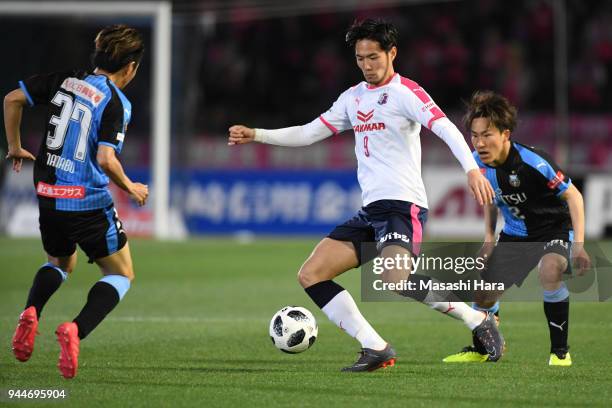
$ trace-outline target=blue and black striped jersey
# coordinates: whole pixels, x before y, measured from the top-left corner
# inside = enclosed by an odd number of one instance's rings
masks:
[[[500,208],[505,222],[503,232],[508,235],[523,237],[537,236],[551,230],[571,230],[571,220],[567,203],[559,197],[569,188],[571,181],[550,157],[543,151],[513,141],[508,157],[502,165],[496,167],[488,166],[481,161],[476,151],[472,152],[482,172],[489,181],[495,191],[495,204]]]
[[[110,146],[120,153],[131,114],[131,104],[116,85],[104,75],[73,71],[69,72],[36,75],[18,83],[25,94],[29,105],[46,105],[48,109],[46,130],[35,162],[34,181],[40,205],[46,208],[68,211],[87,211],[106,207],[112,204],[112,198],[108,189],[109,179],[99,166],[96,158],[99,144]]]

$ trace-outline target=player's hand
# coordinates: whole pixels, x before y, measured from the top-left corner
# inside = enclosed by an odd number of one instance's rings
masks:
[[[495,196],[494,190],[489,182],[482,174],[479,169],[474,169],[467,172],[468,180],[468,185],[470,189],[472,195],[481,206],[486,203],[493,204],[493,200]]]
[[[249,143],[254,141],[255,135],[255,130],[242,125],[234,125],[229,128],[228,145],[232,145]]]
[[[572,252],[571,261],[572,267],[576,272],[578,276],[583,276],[591,266],[591,262],[590,258],[588,254],[585,250],[582,243],[577,243],[575,242],[572,246],[571,254]]]
[[[491,241],[485,241],[482,246],[479,250],[477,254],[477,258],[483,258],[485,266],[484,267],[486,270],[486,265],[490,259],[493,252],[495,248],[495,242]]]
[[[6,159],[13,159],[13,171],[19,173],[22,167],[23,159],[35,161],[35,157],[30,152],[25,149],[21,148],[15,149],[9,149]]]
[[[149,195],[148,186],[144,184],[138,183],[133,183],[129,191],[130,198],[140,206],[144,206]]]

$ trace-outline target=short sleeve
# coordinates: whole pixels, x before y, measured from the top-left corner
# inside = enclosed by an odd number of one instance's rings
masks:
[[[98,144],[107,145],[113,147],[118,152],[120,152],[125,135],[124,109],[120,98],[115,95],[113,95],[105,107],[101,118],[98,141]]]
[[[520,150],[521,158],[528,164],[544,177],[543,182],[547,188],[551,190],[558,196],[565,192],[569,187],[571,183],[571,180],[550,156],[542,150],[536,149],[532,150],[522,147]]]
[[[438,119],[446,117],[442,110],[437,105],[426,91],[417,83],[409,79],[401,77],[401,83],[406,90],[404,93],[405,96],[402,100],[402,104],[406,115],[412,120],[417,122],[431,130],[433,123]]]
[[[347,111],[348,90],[339,96],[339,98],[335,101],[330,109],[324,113],[320,115],[319,119],[335,134],[352,128]]]
[[[47,74],[35,75],[19,82],[20,87],[26,96],[29,105],[33,106],[42,104],[45,105],[49,104],[55,93],[60,86],[63,79],[70,75],[69,73],[51,73]]]

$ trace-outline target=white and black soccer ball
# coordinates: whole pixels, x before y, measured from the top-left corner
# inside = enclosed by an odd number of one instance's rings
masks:
[[[292,354],[303,352],[312,346],[316,339],[318,332],[318,327],[315,319],[312,313],[308,310],[302,307],[292,306],[285,306],[272,317],[269,329],[269,333],[273,343],[278,349],[284,352]]]

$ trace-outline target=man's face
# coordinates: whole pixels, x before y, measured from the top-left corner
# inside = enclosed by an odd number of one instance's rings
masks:
[[[474,118],[471,125],[471,140],[474,147],[483,163],[494,167],[503,163],[507,157],[509,145],[510,130],[501,131],[491,124],[489,118]]]
[[[363,74],[366,81],[372,85],[379,85],[388,79],[393,73],[393,68],[392,63],[398,50],[394,46],[389,52],[385,52],[377,41],[367,39],[363,39],[356,42],[355,47],[356,61]]]

